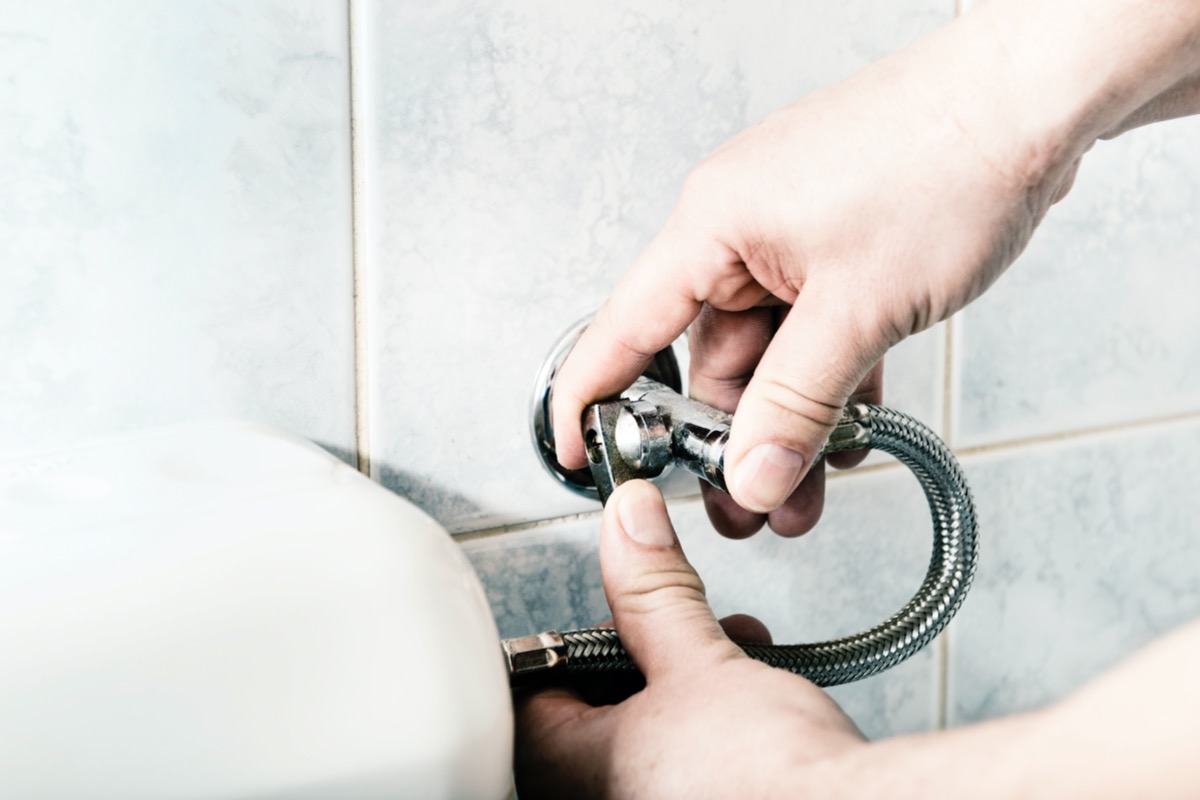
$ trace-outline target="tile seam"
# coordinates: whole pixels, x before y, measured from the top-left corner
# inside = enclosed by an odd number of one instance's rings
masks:
[[[362,110],[361,41],[361,27],[358,23],[360,0],[347,0],[346,10],[348,18],[349,105],[351,194],[352,264],[354,347],[354,404],[356,465],[361,474],[374,478],[370,444],[370,396],[367,321],[367,291],[365,225],[365,182],[363,135],[359,120]]]
[[[958,322],[957,317],[951,317],[945,321],[943,348],[941,389],[942,393],[941,435],[946,445],[953,448],[954,414],[954,387],[955,373],[954,364],[956,331]]]
[[[963,459],[998,452],[1013,451],[1045,444],[1065,441],[1070,442],[1126,431],[1131,432],[1148,428],[1184,422],[1200,422],[1200,411],[1196,411],[1073,431],[1056,433],[954,450],[956,456]],[[600,509],[475,529],[465,529],[454,533],[454,538],[461,542],[492,537],[506,533],[514,533],[596,517],[601,513]],[[832,472],[827,479],[833,481],[851,480],[857,476],[873,474],[897,469],[901,466],[895,462],[856,467],[851,470]],[[701,498],[697,493],[668,498],[668,504],[673,505],[696,502]]]
[[[952,442],[953,418],[953,378],[954,336],[957,317],[952,316],[946,320],[944,339],[942,398],[942,427],[941,436],[949,448],[955,453]],[[936,639],[937,652],[935,699],[935,727],[940,730],[946,729],[949,675],[949,642],[950,632],[948,626]],[[954,0],[952,19],[960,17],[964,13],[965,0]]]
[[[942,370],[942,429],[941,434],[946,444],[953,452],[954,408],[954,385],[956,378],[954,359],[957,319],[952,315],[945,323],[943,346],[944,348]],[[949,687],[949,642],[951,634],[949,626],[937,637],[936,646],[934,728],[940,730],[946,729]],[[962,12],[961,0],[956,0],[956,16]]]
[[[1056,431],[960,448],[953,451],[961,458],[965,458],[1062,442],[1071,442],[1123,432],[1134,432],[1149,428],[1181,423],[1200,421],[1200,410],[1197,410],[1112,423],[1071,430]]]
[[[472,530],[466,530],[452,534],[455,541],[462,543],[494,538],[508,534],[519,533],[592,519],[599,519],[602,512],[601,508],[589,511],[543,519],[532,520]]]
[[[488,538],[506,533],[515,533],[562,523],[569,523],[593,517],[599,518],[602,509],[596,508],[594,510],[505,524],[493,525],[475,529],[468,528],[452,531],[452,536],[459,542]],[[834,470],[827,474],[826,480],[836,482],[852,479],[857,476],[875,474],[899,469],[902,465],[898,462],[889,462],[865,465],[846,470]],[[698,492],[690,494],[669,496],[666,501],[669,507],[699,502],[702,496]]]

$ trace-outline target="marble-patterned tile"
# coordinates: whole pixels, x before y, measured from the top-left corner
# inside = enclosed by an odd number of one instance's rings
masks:
[[[363,6],[364,98],[360,120],[368,178],[365,231],[370,279],[369,339],[372,457],[384,484],[411,498],[455,532],[559,515],[589,508],[544,476],[529,443],[527,409],[533,376],[550,346],[567,326],[599,305],[620,274],[666,218],[689,166],[717,144],[763,115],[906,44],[948,20],[953,10],[942,0],[818,4],[763,0],[735,5],[668,0],[581,5],[519,0],[481,5],[461,0],[401,4],[367,0]]]
[[[0,19],[0,264],[0,449],[50,446],[93,435],[212,415],[243,417],[287,427],[351,458],[354,438],[347,14],[343,3],[312,0],[217,4],[196,0],[165,3],[56,1],[7,5]]]
[[[1134,131],[1111,142],[1101,142],[1086,156],[1073,192],[1050,212],[1028,249],[988,294],[961,314],[954,351],[958,360],[956,444],[973,445],[1200,411],[1200,373],[1188,367],[1200,362],[1200,320],[1195,311],[1195,298],[1200,296],[1200,272],[1195,267],[1200,205],[1200,120],[1194,117]]]
[[[1120,433],[1005,451],[969,459],[965,466],[977,499],[982,535],[981,554],[976,585],[950,631],[949,711],[953,722],[967,722],[1037,707],[1061,697],[1164,632],[1200,614],[1200,537],[1195,536],[1200,504],[1194,478],[1200,471],[1200,423],[1150,426]]]
[[[946,387],[945,372],[947,325],[942,323],[900,342],[890,350],[884,360],[884,405],[916,418],[948,442],[944,421]],[[872,452],[863,463],[867,465],[887,464],[894,461],[890,455]]]
[[[936,432],[944,434],[943,423],[945,384],[944,366],[947,335],[946,327],[944,323],[900,342],[886,355],[884,374],[884,404],[917,418]]]
[[[929,514],[919,487],[907,472],[897,469],[840,478],[830,482],[827,508],[821,524],[811,535],[790,540],[763,533],[743,542],[724,539],[711,531],[698,500],[673,501],[671,514],[686,551],[707,585],[709,599],[717,614],[750,613],[765,621],[778,642],[816,641],[853,633],[880,622],[904,604],[922,582],[929,557]],[[521,532],[463,541],[463,546],[482,579],[503,636],[593,624],[608,617],[596,551],[599,517],[591,517]],[[903,664],[871,679],[831,690],[868,736],[876,737],[929,729],[935,726],[936,680],[935,645]]]
[[[600,521],[599,513],[578,519],[554,523],[524,531],[492,535],[476,539],[465,537],[460,543],[483,583],[501,636],[507,638],[547,630],[564,630],[595,625],[610,616],[601,581],[597,543]]]

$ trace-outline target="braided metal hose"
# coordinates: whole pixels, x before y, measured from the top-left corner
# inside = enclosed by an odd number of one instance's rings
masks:
[[[867,436],[838,441],[836,437],[823,453],[867,447],[894,455],[915,474],[927,498],[934,522],[932,555],[925,580],[910,601],[891,618],[864,632],[820,643],[793,645],[738,644],[752,658],[800,675],[820,686],[843,684],[877,674],[916,654],[944,628],[962,603],[974,575],[977,559],[977,520],[969,488],[954,455],[928,427],[909,416],[881,406],[858,405],[855,418],[868,430]],[[505,641],[505,651],[514,683],[551,674],[636,672],[637,668],[622,647],[615,628],[591,628],[557,633],[551,632]]]

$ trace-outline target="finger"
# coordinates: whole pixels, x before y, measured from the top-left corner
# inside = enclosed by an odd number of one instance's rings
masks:
[[[782,505],[768,514],[768,524],[772,531],[782,536],[790,538],[805,534],[814,528],[823,511],[825,495],[825,466],[824,459],[820,459],[805,475],[799,485]]]
[[[777,308],[758,307],[738,312],[725,311],[705,305],[690,328],[688,341],[690,356],[688,392],[692,398],[728,413],[734,412],[776,330]]]
[[[727,493],[702,480],[700,484],[701,495],[707,515],[714,529],[721,535],[731,539],[744,539],[759,531],[767,521],[767,515],[744,509]]]
[[[814,528],[823,511],[825,491],[825,473],[823,459],[807,473],[797,488],[783,505],[766,515],[743,509],[729,494],[701,481],[701,495],[710,521],[717,532],[731,539],[746,539],[768,523],[772,531],[784,537],[795,537],[805,534]]]
[[[605,784],[604,761],[596,757],[611,736],[611,717],[601,709],[595,709],[583,702],[575,693],[563,688],[553,688],[527,693],[519,693],[514,697],[515,727],[514,754],[514,776],[521,799],[603,796]],[[589,794],[579,794],[585,788]]]
[[[570,687],[575,690],[583,701],[592,706],[613,705],[619,703],[646,687],[644,677],[636,671],[630,672],[611,672],[582,673],[572,677]],[[616,625],[611,617],[590,627],[612,629]]]
[[[786,318],[788,309],[764,307],[738,312],[721,311],[706,305],[690,329],[689,338],[691,361],[688,392],[697,399],[729,413],[736,409],[743,393],[782,319]],[[820,518],[824,499],[824,469],[819,467],[811,470],[784,504],[770,513],[770,527],[778,534],[791,537],[801,535],[812,529]],[[744,509],[729,495],[714,489],[702,482],[701,493],[713,528],[728,538],[741,539],[754,534],[768,521],[766,515]],[[859,391],[872,389],[865,380]]]
[[[742,656],[741,651],[725,636],[706,601],[703,583],[685,558],[668,517],[664,501],[656,487],[644,481],[631,481],[617,488],[606,507],[601,529],[600,556],[604,588],[623,646],[645,676],[648,684],[680,670],[697,674],[715,662]]]
[[[775,330],[776,314],[774,308],[754,308],[739,312],[728,312],[705,305],[689,331],[690,366],[689,371],[689,394],[692,398],[732,414]],[[727,538],[740,539],[753,535],[766,523],[765,515],[743,509],[727,494],[701,481],[701,492],[709,518],[715,530]]]
[[[883,398],[884,363],[881,359],[870,370],[851,396],[850,402],[857,402],[873,404],[882,404]],[[838,469],[848,469],[859,465],[869,455],[869,449],[862,449],[831,454],[826,459],[828,464]]]
[[[722,618],[719,623],[727,636],[735,642],[772,645],[773,640],[769,631],[763,623],[753,616],[742,614],[734,614]]]
[[[827,292],[810,280],[770,344],[738,406],[725,456],[731,492],[742,507],[762,513],[776,509],[790,496],[824,444],[842,412],[848,398],[886,348],[886,341],[874,342],[865,335],[841,291]]]
[[[692,238],[682,235],[678,226],[668,226],[654,239],[620,281],[609,300],[599,310],[554,378],[552,416],[558,462],[569,469],[580,469],[586,464],[581,431],[581,415],[589,403],[617,394],[636,380],[655,353],[671,344],[699,313],[701,305],[685,267],[694,267],[716,257],[711,244],[697,247]]]

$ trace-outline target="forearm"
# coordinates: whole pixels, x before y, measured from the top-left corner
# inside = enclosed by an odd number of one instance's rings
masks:
[[[927,87],[921,101],[939,110],[973,138],[981,154],[1013,179],[1030,185],[1053,178],[1067,168],[1099,138],[1147,122],[1200,111],[1200,4],[1191,0],[989,0],[951,23],[934,35],[891,58],[894,69],[920,71],[914,85]],[[929,64],[944,64],[943,72],[932,80],[925,67]]]
[[[1050,121],[1053,136],[1085,146],[1116,127],[1131,114],[1200,68],[1200,3],[1189,0],[990,0],[975,12],[987,16],[1008,57],[1022,108],[1035,119]]]
[[[844,800],[869,800],[886,797],[890,800],[924,800],[935,797],[969,797],[975,800],[1010,800],[1014,798],[1059,798],[1067,795],[1042,792],[1037,780],[1045,769],[1046,752],[1040,744],[1048,728],[1046,712],[1017,716],[950,730],[875,741],[823,763],[811,764],[799,770],[795,784],[801,788],[795,796]]]
[[[1200,624],[1193,623],[1147,648],[1060,703],[1045,710],[951,730],[874,742],[801,772],[797,782],[819,797],[905,799],[956,796],[979,798],[1038,798],[1085,797],[1096,800],[1136,797],[1179,798],[1200,796],[1200,700]]]

